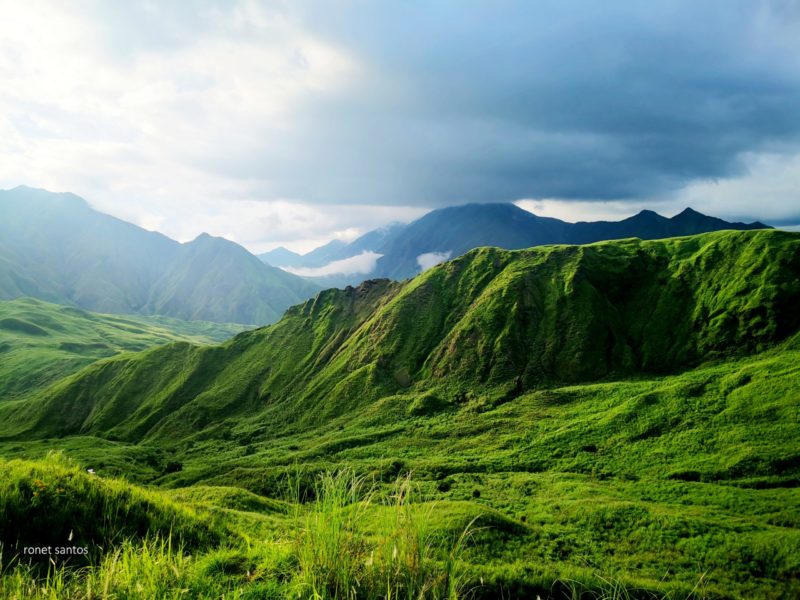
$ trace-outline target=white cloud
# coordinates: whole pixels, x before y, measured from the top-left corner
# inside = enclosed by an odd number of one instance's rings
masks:
[[[516,206],[540,216],[558,218],[570,222],[600,220],[617,220],[630,216],[643,209],[654,210],[666,216],[673,216],[688,206],[703,213],[733,221],[747,221],[760,220],[768,224],[795,224],[800,221],[800,155],[777,153],[749,154],[741,157],[746,168],[744,174],[726,179],[701,180],[690,184],[666,197],[649,199],[617,201],[582,201],[551,199],[526,199],[515,201]]]
[[[497,184],[539,163],[556,178],[563,177],[556,149],[566,139],[589,156],[602,157],[604,134],[581,126],[572,130],[522,127],[510,105],[493,101],[492,83],[512,86],[498,90],[502,99],[526,99],[520,82],[550,84],[559,71],[548,68],[547,55],[530,51],[542,68],[529,70],[533,80],[506,76],[492,58],[498,33],[480,26],[473,36],[436,37],[435,47],[421,46],[416,53],[395,45],[391,26],[373,39],[375,46],[357,43],[376,30],[369,18],[394,19],[394,11],[335,8],[245,0],[191,4],[179,3],[30,0],[3,3],[0,37],[0,189],[22,184],[76,193],[101,210],[185,241],[204,231],[230,238],[257,253],[281,245],[302,253],[333,238],[347,240],[384,223],[417,219],[433,204],[464,201],[458,189],[475,189],[485,201],[518,197]],[[726,218],[787,219],[798,214],[796,189],[800,176],[800,160],[791,144],[773,154],[747,155],[748,174],[719,181],[698,181],[673,194],[622,202],[577,202],[554,199],[522,200],[517,204],[536,213],[570,220],[619,219],[646,207],[671,215],[687,205]],[[486,94],[462,94],[460,102],[438,102],[447,95],[427,86],[437,73],[468,85],[465,91],[476,91],[449,60],[459,39],[470,40],[466,52],[485,58],[481,72],[502,77],[477,81]],[[779,57],[794,56],[796,20],[782,19],[778,33],[755,32],[753,40],[781,42]],[[779,64],[786,82],[796,81],[797,61],[773,61],[771,53],[753,55],[754,65]],[[406,16],[433,25],[438,13],[411,7]],[[462,116],[484,105],[511,112],[485,115]],[[383,205],[400,197],[410,206]],[[536,117],[554,123],[551,110]],[[366,199],[343,192],[363,189]],[[504,175],[483,179],[487,169]],[[584,81],[583,59],[575,76]],[[650,175],[631,170],[650,185]],[[570,154],[566,165],[582,162]],[[451,24],[470,23],[471,19],[454,19]],[[444,27],[443,35],[460,32]]]
[[[727,179],[699,181],[689,185],[675,195],[676,205],[691,206],[700,211],[730,219],[743,220],[757,219],[770,224],[784,223],[797,224],[800,217],[800,155],[760,153],[744,155],[743,160],[746,166],[746,173],[741,176]]]
[[[184,195],[179,197],[180,202],[162,202],[143,196],[138,200],[120,204],[115,194],[96,200],[88,199],[93,207],[150,229],[154,229],[180,241],[188,241],[203,232],[235,241],[257,254],[282,245],[301,254],[335,239],[348,242],[379,225],[395,221],[407,222],[424,214],[425,210],[415,207],[328,205],[315,205],[286,199],[270,200],[259,200],[251,198],[227,198],[222,191],[211,194],[210,190],[193,196],[194,188],[190,182]]]
[[[293,268],[285,267],[284,270],[297,275],[309,277],[336,275],[367,274],[371,273],[375,268],[376,261],[383,255],[369,251],[364,251],[359,255],[341,260],[333,261],[321,267],[313,268]]]
[[[429,269],[436,265],[449,259],[453,251],[448,251],[446,252],[433,252],[420,254],[416,260],[422,271]]]
[[[513,203],[519,207],[538,216],[555,218],[570,222],[608,220],[618,220],[628,217],[643,209],[650,209],[669,216],[680,211],[680,209],[676,210],[672,201],[652,201],[644,200],[636,202],[628,201],[582,201],[551,199],[523,199]]]
[[[256,253],[281,244],[302,252],[335,238],[348,240],[386,222],[412,220],[426,211],[420,208],[364,206],[354,212],[347,206],[319,206],[273,195],[264,182],[223,172],[218,165],[267,150],[280,154],[280,134],[293,126],[295,106],[309,96],[335,93],[360,71],[357,60],[330,42],[315,37],[264,5],[246,1],[191,16],[201,22],[196,31],[158,5],[119,5],[114,15],[102,14],[109,8],[89,2],[80,12],[62,3],[36,1],[5,4],[0,30],[0,189],[21,184],[77,193],[98,209],[186,242],[204,231],[232,239]],[[149,26],[160,21],[170,23],[165,39],[141,40]],[[127,30],[114,21],[134,19]]]

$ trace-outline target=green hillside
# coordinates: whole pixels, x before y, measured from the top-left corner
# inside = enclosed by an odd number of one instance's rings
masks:
[[[463,406],[425,416],[425,402],[409,407],[407,396],[389,396],[368,409],[295,434],[257,439],[200,436],[179,444],[135,445],[84,437],[1,444],[3,456],[41,456],[58,447],[96,470],[102,482],[117,473],[159,486],[168,499],[231,532],[222,543],[208,541],[189,553],[156,553],[135,536],[133,546],[119,546],[125,568],[162,574],[145,580],[165,594],[184,588],[209,599],[230,593],[290,597],[307,574],[301,571],[306,513],[328,508],[291,504],[293,488],[318,496],[316,475],[346,464],[366,479],[372,504],[363,508],[346,501],[358,514],[355,533],[364,545],[338,548],[337,562],[365,560],[373,552],[379,555],[397,534],[382,536],[379,529],[409,522],[389,507],[396,475],[411,472],[414,492],[411,508],[426,539],[439,541],[427,552],[442,561],[456,536],[477,518],[459,563],[465,589],[478,598],[565,598],[572,589],[585,590],[584,598],[612,597],[612,589],[642,598],[787,598],[800,593],[800,423],[796,393],[800,386],[800,348],[796,340],[763,354],[693,369],[683,374],[544,389],[523,394],[511,401],[489,394],[471,397]],[[68,512],[84,496],[59,495],[51,491],[48,500]],[[35,475],[52,491],[61,484],[55,476]],[[325,564],[312,564],[318,578],[332,576]],[[98,565],[98,577],[114,566],[110,557]],[[360,587],[359,598],[385,597]],[[320,537],[333,535],[315,520]],[[442,564],[434,561],[424,567],[434,573]],[[111,520],[122,530],[130,518]],[[112,577],[122,585],[129,579],[123,574]],[[143,530],[158,530],[144,521]]]
[[[10,190],[0,190],[0,300],[31,297],[103,313],[161,315],[178,318],[261,325],[276,321],[287,307],[307,299],[319,290],[318,286],[292,274],[265,264],[237,244],[205,234],[183,244],[157,233],[93,210],[84,199],[69,193],[56,193],[21,186]]]
[[[292,309],[273,326],[241,333],[218,347],[179,342],[100,360],[28,398],[0,403],[0,457],[44,461],[8,463],[3,508],[29,504],[43,483],[54,515],[69,514],[97,482],[74,468],[72,477],[83,492],[69,493],[48,453],[56,448],[96,472],[101,482],[120,475],[132,482],[125,497],[148,498],[143,524],[112,536],[86,572],[59,571],[61,589],[81,598],[106,579],[110,597],[193,597],[442,598],[784,598],[800,596],[800,236],[779,231],[725,232],[656,241],[630,240],[514,251],[480,248],[402,284],[381,279],[343,290],[328,290]],[[0,579],[0,595],[22,597],[55,589],[22,566],[11,566]],[[165,519],[176,519],[174,547],[158,546]],[[23,533],[2,533],[5,545],[18,545]]]
[[[711,359],[757,352],[797,331],[800,324],[800,235],[776,231],[717,233],[658,241],[629,240],[581,246],[553,246],[516,251],[483,248],[435,268],[404,284],[375,280],[347,290],[329,290],[290,310],[276,325],[244,333],[220,347],[205,348],[181,343],[98,363],[51,388],[33,402],[0,407],[6,435],[45,436],[89,433],[131,440],[184,438],[208,427],[220,430],[225,419],[246,416],[263,436],[313,425],[366,407],[383,397],[404,393],[412,404],[419,395],[435,394],[441,407],[456,405],[483,389],[503,389],[508,397],[543,386],[618,378],[645,372],[670,372]]]
[[[166,317],[124,316],[91,313],[80,309],[53,304],[31,298],[23,298],[0,303],[0,401],[31,395],[36,391],[98,360],[124,352],[134,352],[176,341],[188,341],[198,344],[210,344],[222,342],[245,328],[241,325],[178,320]]]

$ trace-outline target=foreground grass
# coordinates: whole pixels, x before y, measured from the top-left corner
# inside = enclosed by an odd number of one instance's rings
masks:
[[[701,572],[690,587],[677,584],[665,575],[660,589],[628,572],[620,574],[591,565],[548,571],[525,555],[532,548],[519,545],[532,531],[525,526],[477,504],[431,501],[407,475],[383,484],[346,469],[318,474],[307,488],[296,470],[287,480],[288,498],[275,502],[245,492],[201,487],[180,502],[182,491],[168,494],[90,475],[57,455],[38,462],[11,461],[3,464],[5,486],[0,496],[4,541],[0,570],[0,598],[264,598],[365,599],[424,598],[453,600],[462,598],[531,597],[575,599],[632,598],[674,599],[730,597]],[[44,543],[93,546],[87,560],[49,558],[27,559],[21,554],[23,545]],[[37,503],[55,481],[63,485],[44,510]],[[502,552],[519,551],[517,561],[494,562],[491,557],[504,545]],[[95,526],[65,533],[68,522]],[[781,597],[785,589],[775,588],[773,597]],[[14,537],[22,543],[8,545]]]
[[[637,597],[782,598],[800,596],[800,417],[796,392],[800,387],[800,352],[789,347],[745,359],[709,365],[678,375],[541,390],[513,398],[478,393],[460,406],[421,414],[405,396],[390,397],[354,418],[334,420],[329,426],[270,438],[255,438],[244,421],[228,440],[198,437],[172,446],[133,445],[83,436],[2,444],[0,454],[44,457],[50,448],[60,448],[100,474],[99,482],[133,502],[117,506],[113,523],[138,522],[148,526],[107,535],[112,529],[92,533],[98,544],[116,550],[121,539],[133,539],[128,550],[133,561],[144,540],[176,535],[173,549],[182,544],[187,594],[213,597],[268,588],[275,597],[331,590],[339,597],[357,580],[360,594],[376,594],[374,580],[362,571],[367,560],[397,588],[378,597],[394,597],[409,586],[387,576],[384,557],[395,550],[388,540],[400,539],[425,568],[416,586],[445,594],[442,582],[428,568],[441,569],[457,537],[472,523],[472,532],[458,559],[461,587],[472,597],[595,597]],[[75,493],[55,496],[46,513],[60,516],[48,529],[67,535],[75,523],[104,523],[91,514],[59,509],[81,498],[103,498],[82,472],[74,472]],[[52,491],[64,486],[69,474],[37,464],[15,461],[0,501],[39,478]],[[339,487],[339,497],[326,494],[322,480],[343,464],[362,491]],[[415,476],[412,494],[397,494],[395,481],[411,471]],[[343,574],[325,570],[343,555],[359,557]],[[35,523],[40,510],[0,519],[2,523]],[[411,520],[417,541],[415,547],[398,524]],[[190,547],[192,532],[218,536]],[[339,522],[327,523],[324,516],[344,505]],[[148,488],[112,481],[118,474],[131,478]],[[3,555],[9,560],[16,551],[7,547]],[[320,546],[329,537],[339,545]]]
[[[245,542],[231,530],[224,544],[214,544],[208,531],[206,551],[190,554],[187,539],[197,548],[196,529],[205,523],[171,502],[132,488],[131,497],[117,492],[121,482],[101,482],[64,465],[63,460],[51,458],[45,464],[9,463],[11,486],[24,484],[24,468],[44,477],[70,475],[74,486],[83,486],[83,497],[94,494],[105,497],[105,502],[91,508],[106,526],[117,523],[120,531],[99,528],[90,533],[81,532],[76,539],[106,546],[89,554],[97,558],[86,565],[52,558],[31,560],[19,555],[7,559],[0,576],[0,594],[7,598],[68,598],[265,597],[289,597],[325,599],[396,598],[428,598],[454,600],[464,596],[467,587],[461,556],[472,531],[471,524],[452,540],[434,539],[425,511],[417,511],[413,501],[415,490],[409,478],[398,479],[386,497],[378,498],[377,489],[348,469],[321,475],[314,485],[314,500],[306,503],[298,485],[282,537]],[[47,524],[63,524],[71,518],[54,510],[42,512],[21,505],[34,503],[42,492],[36,491],[29,498],[6,489],[2,495],[4,516],[11,515],[18,532],[3,530],[3,538],[31,542],[30,533],[46,533],[25,523],[25,513],[36,514]],[[139,536],[121,536],[129,522],[118,514],[122,506],[144,519],[145,529]],[[171,517],[175,528],[164,533],[164,516]],[[38,491],[47,486],[41,479],[34,479]],[[39,537],[35,544],[60,543]],[[66,545],[74,541],[71,533],[60,542]],[[66,500],[55,508],[74,507]],[[68,496],[74,489],[60,488]]]

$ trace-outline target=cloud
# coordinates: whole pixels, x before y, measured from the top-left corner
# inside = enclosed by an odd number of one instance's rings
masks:
[[[349,242],[380,224],[398,221],[409,222],[427,211],[418,207],[327,205],[318,205],[285,199],[271,200],[259,200],[255,198],[229,198],[224,192],[199,189],[189,180],[181,202],[152,199],[135,193],[133,201],[121,205],[116,195],[103,196],[89,203],[96,209],[110,213],[149,229],[157,230],[179,241],[189,241],[203,231],[235,241],[257,254],[283,245],[296,252],[305,253],[334,239]]]
[[[800,224],[800,155],[788,155],[781,153],[753,153],[743,156],[745,171],[740,176],[723,179],[710,179],[693,182],[673,196],[675,204],[694,207],[699,210],[723,215],[727,218],[738,220],[760,220],[775,226]]]
[[[344,41],[347,52],[364,58],[361,73],[342,94],[307,105],[311,115],[336,115],[297,132],[300,139],[318,142],[305,162],[328,184],[318,188],[316,179],[296,189],[298,194],[322,202],[344,196],[363,200],[379,197],[386,202],[413,202],[431,206],[470,201],[497,201],[531,197],[592,200],[634,200],[667,195],[696,180],[731,177],[743,173],[742,153],[768,151],[798,152],[800,125],[795,108],[800,100],[800,31],[797,11],[780,2],[740,2],[734,11],[724,2],[669,2],[638,3],[510,2],[497,6],[444,3],[435,11],[425,4],[406,3],[389,12],[385,4],[336,16],[319,10],[310,24],[321,36]]]
[[[309,277],[316,277],[334,275],[368,274],[374,271],[377,260],[384,255],[369,251],[365,251],[356,256],[331,262],[321,267],[311,268],[297,268],[283,267],[284,270],[297,275]]]
[[[420,254],[416,259],[417,263],[422,271],[427,270],[449,259],[452,254],[451,250],[446,252],[432,252]]]
[[[624,214],[625,207],[674,207],[690,199],[723,215],[748,210],[741,199],[766,181],[758,178],[765,161],[783,169],[785,186],[797,188],[799,175],[788,167],[800,154],[800,10],[795,3],[776,0],[727,0],[594,3],[587,1],[472,3],[290,3],[248,0],[177,3],[83,1],[79,5],[34,0],[6,5],[0,31],[0,188],[22,184],[75,192],[107,211],[185,239],[209,229],[258,251],[281,244],[303,250],[334,237],[353,235],[393,220],[416,218],[430,208],[470,201],[536,200],[586,219],[590,213]],[[785,213],[792,202],[785,193],[761,195],[754,218]]]

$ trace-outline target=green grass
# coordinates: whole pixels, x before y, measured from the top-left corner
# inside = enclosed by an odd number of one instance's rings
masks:
[[[165,317],[107,315],[88,312],[77,308],[57,305],[30,298],[22,298],[17,300],[0,302],[0,400],[9,400],[31,395],[42,388],[98,360],[124,352],[134,352],[175,341],[184,341],[200,344],[219,343],[244,330],[245,326],[197,321],[186,321]]]
[[[80,556],[75,560],[91,559],[123,538],[173,535],[192,548],[221,540],[218,525],[196,515],[194,510],[166,499],[162,495],[129,485],[124,481],[102,478],[87,472],[59,455],[50,454],[44,462],[4,461],[0,492],[0,538],[6,546],[3,551],[22,554],[24,546],[40,546],[61,547],[71,545],[88,548],[88,554]]]
[[[377,535],[412,511],[419,548],[440,568],[446,548],[471,524],[472,533],[462,553],[463,587],[477,597],[565,596],[573,588],[607,598],[617,587],[634,597],[687,598],[702,581],[697,597],[785,597],[798,594],[800,565],[799,417],[795,391],[800,387],[800,352],[791,343],[753,357],[711,364],[676,375],[539,390],[508,400],[479,395],[462,405],[422,417],[407,412],[408,398],[390,397],[354,418],[347,416],[299,434],[241,444],[237,439],[192,439],[166,450],[159,446],[107,442],[99,451],[90,439],[79,436],[47,441],[4,443],[0,448],[2,455],[40,456],[49,448],[58,448],[97,470],[101,480],[118,473],[156,486],[150,491],[189,509],[206,522],[222,524],[240,540],[209,547],[201,554],[247,563],[234,586],[281,586],[290,580],[320,587],[334,556],[364,558],[365,547],[354,540],[392,539],[391,534]],[[307,570],[298,570],[301,550],[310,551],[326,539],[337,540],[323,522],[326,514],[345,504],[357,507],[342,517],[340,543],[354,547],[306,557]],[[413,489],[402,509],[392,507],[397,477],[412,472]],[[281,564],[262,567],[266,582],[242,581],[263,550]],[[331,497],[318,490],[329,479],[338,482]],[[318,506],[296,502],[322,496],[325,500]],[[287,532],[308,531],[305,543]],[[330,476],[345,464],[348,476]],[[168,462],[180,462],[181,470],[167,469]],[[353,500],[370,498],[362,507]]]
[[[327,599],[384,598],[439,598],[453,600],[464,596],[466,579],[461,570],[461,555],[472,532],[468,525],[442,552],[425,527],[427,512],[419,512],[412,502],[413,486],[408,478],[398,479],[387,498],[376,499],[377,491],[348,469],[319,476],[315,481],[314,500],[307,503],[297,487],[280,536],[242,542],[237,531],[230,529],[224,539],[189,510],[160,495],[126,484],[83,474],[53,455],[42,463],[4,463],[9,489],[2,490],[0,512],[10,521],[0,533],[2,540],[16,539],[16,555],[1,565],[0,594],[9,598],[47,597],[100,598],[134,597],[147,598],[178,597],[187,593],[194,597],[262,597],[266,595]],[[89,565],[83,565],[50,559],[28,560],[20,549],[32,543],[31,532],[37,545],[91,546]],[[93,521],[102,524],[92,536],[83,531],[68,536],[57,528],[65,522],[84,523]],[[81,495],[60,486],[44,511],[39,502],[56,484],[81,487]],[[25,494],[27,482],[35,476],[32,494]],[[38,528],[42,519],[56,530]],[[131,528],[138,515],[140,530]],[[8,529],[24,524],[22,532]],[[83,514],[64,514],[80,510]],[[41,537],[46,533],[55,539]]]
[[[405,283],[378,281],[345,290],[330,290],[293,309],[276,325],[241,334],[217,347],[178,343],[102,360],[27,399],[0,404],[0,455],[8,459],[41,459],[55,449],[97,472],[99,479],[81,473],[73,499],[106,497],[117,488],[144,502],[138,527],[93,534],[111,541],[86,572],[57,571],[53,584],[20,565],[7,567],[3,594],[65,586],[71,595],[88,597],[87,582],[126,560],[132,573],[153,561],[154,582],[132,591],[124,574],[116,597],[189,595],[198,597],[443,598],[786,598],[800,595],[800,236],[784,231],[726,232],[651,242],[627,240],[576,247],[555,246],[515,252],[481,248]],[[11,484],[1,496],[18,498],[10,491],[51,473],[46,465],[12,461]],[[63,532],[71,519],[92,520],[57,497],[48,512],[57,522],[47,528]],[[220,537],[203,539],[185,534],[202,530]],[[177,523],[170,538],[164,523]]]
[[[99,362],[43,391],[29,402],[0,404],[0,437],[28,439],[85,433],[127,441],[146,439],[169,444],[204,432],[209,437],[226,438],[247,419],[262,436],[284,435],[365,410],[384,398],[400,395],[415,401],[419,394],[437,393],[438,405],[463,404],[471,396],[489,393],[510,398],[527,390],[681,370],[709,361],[761,352],[800,329],[800,235],[778,231],[724,232],[656,241],[625,240],[580,246],[549,246],[514,252],[483,248],[432,269],[407,283],[368,282],[354,289],[330,290],[288,311],[278,324],[240,334],[222,346],[208,348],[179,343]]]

